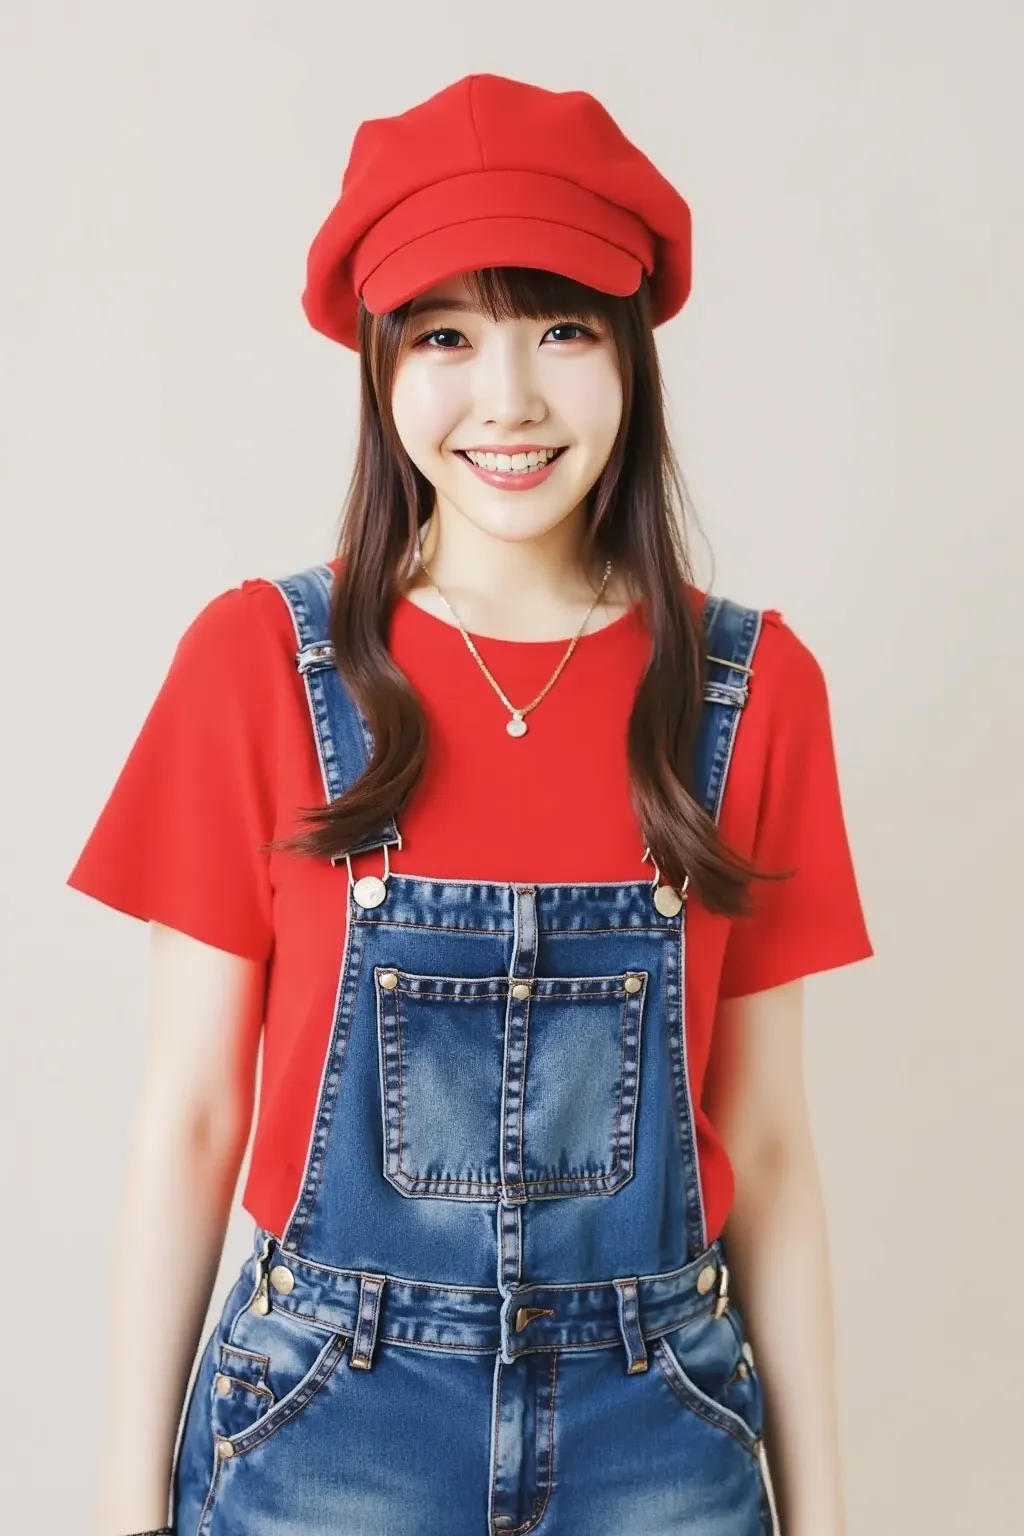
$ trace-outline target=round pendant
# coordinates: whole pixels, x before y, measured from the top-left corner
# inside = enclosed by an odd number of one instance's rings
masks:
[[[519,714],[515,714],[508,722],[505,727],[508,734],[513,737],[520,737],[526,734],[528,728],[526,722]]]
[[[353,889],[354,900],[362,907],[367,908],[375,908],[384,902],[387,893],[385,883],[377,876],[367,875],[355,882]]]
[[[669,885],[660,885],[655,892],[653,900],[656,908],[661,915],[672,917],[678,914],[682,908],[683,901],[678,891]]]

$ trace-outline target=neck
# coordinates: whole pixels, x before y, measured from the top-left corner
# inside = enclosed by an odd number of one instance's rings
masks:
[[[508,539],[482,531],[454,510],[436,507],[421,530],[421,546],[427,572],[417,566],[405,587],[405,595],[424,609],[452,623],[454,618],[438,593],[439,588],[467,629],[475,633],[513,639],[557,639],[571,634],[583,619],[601,587],[606,560],[596,555],[587,569],[582,555],[583,507],[538,539]],[[620,615],[630,604],[630,595],[619,587],[613,570],[598,603],[587,620],[586,631],[596,630]]]

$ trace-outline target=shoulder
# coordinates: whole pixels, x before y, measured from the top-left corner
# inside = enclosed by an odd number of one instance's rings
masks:
[[[780,610],[773,608],[760,608],[724,594],[713,594],[720,601],[728,601],[758,613],[760,624],[753,665],[775,684],[809,683],[813,685],[822,681],[822,669],[814,652],[784,618]],[[702,616],[710,594],[702,589],[686,584],[685,592],[697,615]]]
[[[294,635],[289,612],[280,592],[271,577],[257,576],[244,579],[239,584],[219,591],[200,607],[183,632],[178,644],[179,652],[205,656],[221,648],[225,662],[237,655],[239,645],[294,650]]]
[[[824,692],[825,682],[822,667],[814,651],[776,609],[762,610],[761,630],[754,656],[755,676],[759,672],[763,680],[762,686],[784,696],[793,702],[795,695],[800,698],[820,696]]]
[[[278,700],[285,702],[294,691],[298,673],[295,663],[296,641],[288,607],[271,579],[256,575],[215,593],[194,614],[178,638],[164,688],[187,707],[222,715],[225,730],[231,720],[248,721],[252,728],[264,730]]]
[[[737,598],[730,600],[759,613],[759,630],[751,662],[752,672],[745,716],[757,724],[758,732],[748,725],[747,734],[783,731],[801,721],[828,719],[828,701],[826,681],[820,661],[812,648],[776,608],[758,608]],[[709,594],[697,588],[687,587],[687,594],[701,615]]]

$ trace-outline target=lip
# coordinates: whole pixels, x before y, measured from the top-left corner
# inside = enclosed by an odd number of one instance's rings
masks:
[[[474,464],[465,456],[465,450],[454,450],[456,456],[478,479],[495,488],[510,491],[526,491],[540,486],[552,473],[564,455],[564,451],[538,469],[516,472],[491,471]],[[514,450],[474,449],[479,452],[500,452],[507,453]],[[514,451],[522,452],[531,450],[518,449]]]
[[[471,452],[513,455],[517,453],[524,453],[557,450],[567,445],[532,443],[524,443],[512,445],[468,445],[452,450],[459,453]]]

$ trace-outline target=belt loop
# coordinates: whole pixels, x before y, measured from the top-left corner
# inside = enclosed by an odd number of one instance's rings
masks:
[[[376,1340],[380,1303],[386,1276],[362,1273],[360,1277],[360,1287],[355,1331],[353,1337],[350,1367],[368,1370],[371,1366]]]
[[[634,1278],[614,1280],[620,1329],[627,1355],[629,1375],[644,1372],[648,1369],[648,1359],[645,1342],[639,1325],[638,1310],[638,1279]]]

